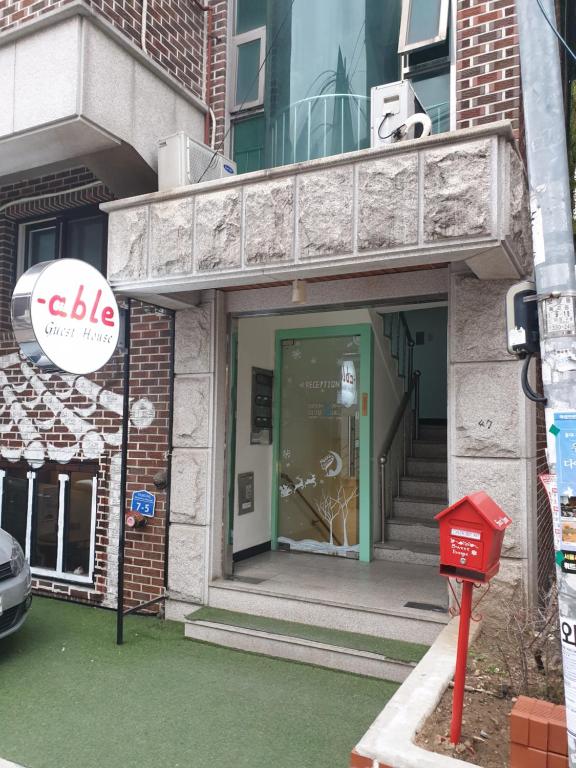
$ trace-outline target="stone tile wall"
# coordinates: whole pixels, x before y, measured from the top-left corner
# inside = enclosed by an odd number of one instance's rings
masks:
[[[521,363],[507,353],[504,304],[506,291],[513,281],[501,280],[479,280],[469,273],[452,271],[449,299],[449,493],[451,503],[468,493],[485,490],[514,521],[505,536],[502,554],[503,564],[501,578],[508,580],[524,574],[528,565],[531,582],[525,585],[530,597],[535,598],[535,570],[536,532],[534,528],[536,485],[535,407],[523,395],[520,380]]]
[[[353,159],[325,160],[243,177],[211,185],[143,198],[138,205],[111,204],[108,275],[112,284],[121,287],[139,282],[142,290],[147,282],[178,282],[194,276],[196,287],[217,287],[232,284],[241,275],[269,273],[276,278],[296,266],[335,267],[345,272],[349,265],[402,266],[385,260],[396,254],[407,267],[424,254],[427,262],[455,258],[460,248],[471,255],[494,248],[503,273],[510,276],[523,274],[529,262],[529,240],[517,236],[516,225],[524,200],[524,181],[515,174],[514,150],[505,139],[495,136],[441,143],[433,139],[400,150],[357,154]],[[509,242],[510,248],[496,250],[503,239]],[[512,183],[520,183],[520,190],[512,190]]]
[[[211,490],[213,478],[213,466],[215,419],[214,409],[216,300],[213,292],[204,294],[204,302],[197,307],[176,312],[176,334],[173,420],[174,419],[168,583],[171,599],[197,603],[206,602],[211,514]]]

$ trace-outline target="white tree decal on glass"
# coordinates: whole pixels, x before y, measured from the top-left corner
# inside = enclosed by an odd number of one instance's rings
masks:
[[[334,545],[333,538],[333,523],[339,512],[336,506],[335,499],[328,497],[323,490],[321,499],[317,504],[317,509],[320,515],[329,527],[330,545]]]
[[[336,504],[338,507],[338,511],[342,519],[343,533],[343,547],[349,547],[348,536],[348,530],[347,526],[350,513],[356,505],[352,505],[352,503],[359,495],[357,487],[347,492],[344,487],[340,486],[336,500]]]
[[[336,497],[328,496],[323,490],[321,500],[317,504],[317,509],[321,517],[329,527],[330,545],[334,545],[333,536],[333,532],[334,520],[340,516],[342,521],[343,531],[343,547],[349,547],[347,523],[349,516],[355,507],[354,501],[358,496],[358,488],[347,490],[341,485],[338,490]]]

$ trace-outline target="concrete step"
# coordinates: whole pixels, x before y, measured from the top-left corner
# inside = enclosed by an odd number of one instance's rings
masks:
[[[401,518],[394,518],[386,522],[385,540],[400,540],[418,543],[431,544],[438,545],[438,525],[434,521],[421,519],[417,517],[409,517],[405,516]]]
[[[448,500],[448,490],[447,481],[440,479],[404,476],[400,481],[400,495],[424,498],[430,498]]]
[[[442,459],[446,460],[447,454],[447,446],[446,442],[431,442],[418,439],[412,442],[412,455],[416,458],[425,458]]]
[[[447,459],[419,458],[412,457],[407,459],[406,466],[407,475],[411,477],[432,478],[440,478],[445,480],[447,476]]]
[[[401,496],[393,499],[393,519],[404,518],[417,518],[421,520],[431,520],[447,506],[446,500],[442,498],[438,499],[423,497],[417,497]]]
[[[262,589],[261,585],[253,586],[225,580],[215,580],[209,587],[208,603],[210,607],[279,619],[288,618],[292,621],[346,631],[353,631],[385,638],[431,644],[448,620],[448,615],[433,611],[410,608],[370,608],[353,604],[298,596],[284,594]]]
[[[414,563],[433,566],[437,567],[439,563],[439,548],[438,544],[428,544],[399,540],[392,540],[388,541],[374,543],[374,559],[406,563]]]
[[[383,640],[378,638],[282,621],[209,608],[204,608],[190,615],[185,623],[185,636],[191,639],[254,653],[301,662],[397,682],[403,682],[427,650],[426,646]]]
[[[447,429],[446,425],[436,425],[420,424],[418,432],[419,434],[419,439],[440,442],[447,442]]]

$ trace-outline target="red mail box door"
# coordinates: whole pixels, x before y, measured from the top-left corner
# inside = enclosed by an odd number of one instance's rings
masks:
[[[482,571],[484,567],[484,552],[483,531],[466,521],[450,520],[449,525],[448,551],[444,553],[446,564],[478,571]]]

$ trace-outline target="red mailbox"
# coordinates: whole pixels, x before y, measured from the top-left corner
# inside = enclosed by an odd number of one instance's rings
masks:
[[[466,496],[434,517],[439,522],[440,534],[440,575],[462,579],[459,629],[450,737],[453,745],[460,741],[463,708],[470,621],[472,614],[472,595],[475,585],[488,582],[499,570],[501,549],[505,531],[512,521],[494,501],[484,492],[478,492]]]
[[[498,572],[501,549],[505,531],[512,521],[494,501],[484,492],[477,492],[464,497],[451,506],[439,513],[435,518],[440,524],[440,574],[449,577],[456,577],[463,580],[486,583]]]

